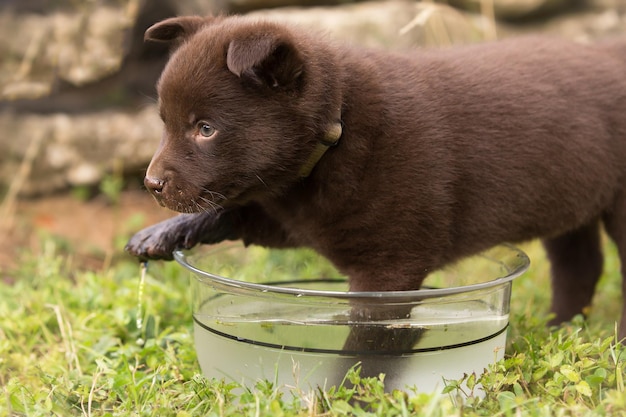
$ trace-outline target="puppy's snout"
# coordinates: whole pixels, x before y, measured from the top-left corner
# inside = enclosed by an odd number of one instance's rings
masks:
[[[161,179],[148,176],[144,177],[144,184],[148,191],[156,197],[158,198],[162,192],[165,184],[165,181]]]

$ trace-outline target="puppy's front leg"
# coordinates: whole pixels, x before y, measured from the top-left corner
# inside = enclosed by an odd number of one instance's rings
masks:
[[[242,239],[246,245],[251,244],[256,244],[269,247],[284,248],[299,246],[299,242],[295,240],[270,216],[259,206],[253,203],[246,206],[234,208],[219,213],[207,212],[188,214],[182,214],[144,229],[135,234],[126,245],[126,251],[143,260],[172,260],[174,251],[178,249],[190,249],[198,244],[212,244],[227,240]]]
[[[217,243],[227,239],[234,239],[238,238],[232,223],[232,218],[227,212],[218,214],[210,212],[189,214],[182,214],[141,230],[130,239],[125,248],[127,252],[143,260],[172,260],[174,251],[178,249],[189,249],[200,243]]]
[[[388,380],[399,377],[403,369],[397,369],[389,359],[393,357],[399,357],[411,351],[422,336],[423,330],[404,323],[404,319],[408,319],[417,299],[407,299],[404,303],[400,300],[393,304],[380,303],[375,299],[353,300],[350,314],[351,322],[350,331],[344,345],[343,349],[346,354],[355,355],[361,363],[361,376],[370,377],[375,377],[383,372],[387,373]],[[416,289],[416,285],[401,279],[399,272],[398,276],[390,275],[388,279],[382,280],[390,286],[389,290],[409,290]],[[357,279],[351,279],[351,291],[375,291],[377,287],[371,288],[371,282],[375,282],[373,276],[366,279],[359,275]],[[423,278],[414,276],[414,283],[421,284]]]

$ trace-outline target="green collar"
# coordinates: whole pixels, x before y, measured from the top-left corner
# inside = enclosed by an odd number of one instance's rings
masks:
[[[299,177],[304,178],[308,177],[313,169],[328,149],[337,145],[342,135],[343,130],[341,120],[332,125],[326,133],[323,139],[318,142],[315,147],[309,158],[301,168],[299,172]]]

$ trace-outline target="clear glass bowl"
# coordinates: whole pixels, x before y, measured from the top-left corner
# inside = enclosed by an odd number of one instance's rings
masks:
[[[499,246],[429,276],[422,290],[389,292],[349,292],[346,278],[339,275],[326,260],[307,250],[271,250],[234,244],[202,248],[189,252],[175,252],[175,260],[194,273],[191,281],[195,343],[201,370],[208,378],[224,378],[251,387],[260,379],[268,379],[284,390],[308,390],[340,384],[347,371],[358,363],[366,377],[385,373],[385,389],[416,389],[422,393],[444,388],[446,379],[458,380],[465,374],[480,373],[492,363],[503,357],[508,324],[511,282],[528,268],[529,260],[523,252],[510,246]],[[357,318],[351,312],[355,305],[375,309],[401,309],[409,313],[382,320]],[[356,329],[362,336],[385,337],[393,342],[361,350],[356,343],[345,342]]]

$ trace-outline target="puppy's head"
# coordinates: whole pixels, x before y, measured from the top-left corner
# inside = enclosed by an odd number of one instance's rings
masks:
[[[148,29],[145,36],[147,40],[167,42],[172,45],[173,53],[158,82],[159,108],[164,127],[161,143],[147,170],[145,184],[162,205],[181,212],[193,212],[230,206],[273,197],[280,194],[300,180],[298,174],[318,143],[336,121],[341,99],[332,52],[296,31],[273,23],[252,21],[239,17],[182,17],[165,20]]]

